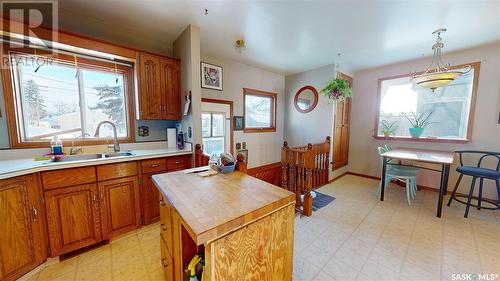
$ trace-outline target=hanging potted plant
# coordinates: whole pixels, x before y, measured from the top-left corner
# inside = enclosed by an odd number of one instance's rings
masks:
[[[332,101],[334,102],[343,101],[347,98],[352,96],[353,93],[348,81],[343,79],[339,77],[337,77],[329,82],[320,92],[322,93]]]
[[[427,114],[423,112],[419,115],[418,115],[414,112],[410,112],[410,114],[409,115],[403,112],[402,113],[412,126],[412,127],[409,128],[409,132],[412,138],[419,138],[423,134],[424,128],[431,124],[436,123],[438,122],[432,122],[429,120],[432,114],[433,114],[433,110]]]

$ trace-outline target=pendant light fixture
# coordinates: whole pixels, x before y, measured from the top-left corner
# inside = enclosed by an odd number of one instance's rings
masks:
[[[441,57],[441,51],[444,46],[440,34],[446,32],[446,28],[442,28],[435,31],[431,34],[437,34],[436,43],[432,46],[433,52],[434,50],[433,57],[431,63],[424,73],[416,75],[412,75],[410,80],[413,84],[421,87],[430,89],[434,92],[435,89],[445,86],[449,84],[461,75],[466,73],[470,71],[471,66],[467,66],[464,70],[449,70],[449,64],[443,64]]]

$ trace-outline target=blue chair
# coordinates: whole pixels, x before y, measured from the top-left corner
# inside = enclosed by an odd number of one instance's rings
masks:
[[[385,189],[389,185],[390,181],[394,178],[405,182],[406,184],[407,199],[408,205],[411,205],[411,200],[415,198],[416,194],[417,187],[416,180],[416,175],[418,168],[409,167],[403,166],[391,165],[387,165],[386,171],[385,182]],[[379,155],[391,150],[393,149],[388,145],[386,145],[377,148]],[[381,191],[381,183],[380,183],[376,192],[376,195],[379,196]],[[391,163],[392,159],[388,159],[388,164]]]
[[[455,151],[459,154],[460,166],[455,170],[460,174],[450,198],[448,202],[447,206],[451,205],[452,199],[466,205],[464,217],[467,218],[468,216],[470,206],[474,206],[479,210],[482,208],[495,210],[500,208],[500,153],[498,152],[477,151],[471,150]],[[482,202],[483,182],[485,178],[496,182],[498,200],[495,208],[485,207],[481,206]],[[468,196],[460,195],[456,194],[458,188],[461,180],[464,175],[473,177]],[[463,163],[463,155],[478,155],[479,159],[476,166],[465,166]],[[480,181],[479,190],[477,200],[478,201],[477,205],[471,204],[472,200],[476,181],[479,177]],[[496,169],[482,167],[483,160],[487,158],[493,158],[493,162],[496,162]],[[467,202],[463,201],[457,198],[467,198]]]

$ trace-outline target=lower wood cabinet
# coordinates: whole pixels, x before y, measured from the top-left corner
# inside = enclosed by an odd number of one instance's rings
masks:
[[[128,177],[119,179],[111,180],[99,183],[98,186],[101,204],[101,213],[103,233],[103,238],[106,239],[114,235],[126,232],[135,229],[140,226],[140,212],[139,189],[138,181],[137,177]]]
[[[159,191],[155,186],[152,180],[152,176],[154,173],[149,174],[143,174],[142,179],[142,191],[144,198],[143,210],[144,218],[144,224],[146,225],[150,224],[159,220],[160,214],[160,208],[158,207],[159,197]]]
[[[0,181],[0,220],[1,224],[0,239],[0,280],[13,280],[19,277],[43,262],[47,256],[47,249],[45,223],[45,214],[43,206],[43,199],[41,189],[39,182],[39,173],[27,176],[17,177]]]
[[[171,255],[167,249],[167,247],[165,242],[161,237],[160,239],[161,261],[163,268],[165,280],[172,281],[174,280],[174,271],[173,260]]]
[[[45,192],[46,205],[49,237],[52,257],[59,255],[102,241],[101,223],[99,203],[97,200],[98,196],[97,184],[86,184],[57,189]]]

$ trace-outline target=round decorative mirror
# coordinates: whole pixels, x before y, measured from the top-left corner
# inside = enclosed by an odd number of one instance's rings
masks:
[[[294,99],[294,103],[295,107],[299,112],[303,113],[307,113],[312,111],[316,106],[318,102],[318,93],[316,89],[314,87],[310,86],[304,86],[297,92]]]

